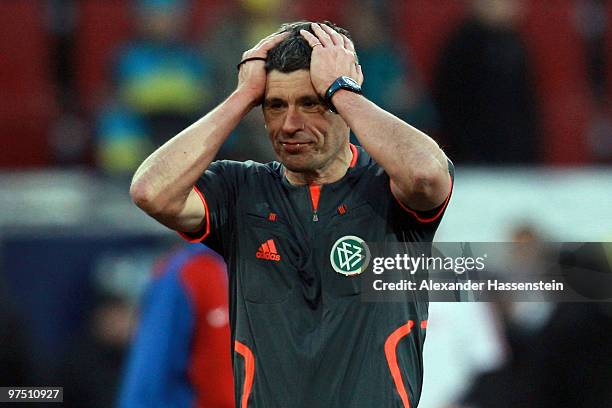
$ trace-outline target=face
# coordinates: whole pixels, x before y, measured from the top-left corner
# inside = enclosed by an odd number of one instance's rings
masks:
[[[171,42],[181,38],[183,34],[183,29],[188,15],[186,11],[178,7],[158,8],[149,7],[141,9],[139,15],[139,28],[142,34],[148,38],[163,42]]]
[[[322,171],[326,169],[340,153],[342,147],[348,143],[349,128],[340,116],[329,111],[319,98],[312,85],[309,70],[300,70],[289,73],[284,73],[274,70],[267,74],[266,92],[263,107],[264,119],[274,151],[281,162],[291,171],[303,173]]]
[[[486,21],[495,26],[511,26],[519,21],[522,16],[522,12],[524,8],[523,0],[477,0],[473,3],[477,14]]]

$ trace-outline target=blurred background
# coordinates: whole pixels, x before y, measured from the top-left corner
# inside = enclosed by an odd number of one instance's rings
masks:
[[[184,245],[177,236],[140,212],[131,202],[128,193],[132,172],[154,149],[223,100],[236,85],[235,67],[242,53],[286,21],[327,19],[350,30],[365,74],[365,96],[435,138],[457,166],[453,200],[436,237],[437,241],[612,241],[612,1],[593,0],[1,0],[0,11],[0,385],[64,385],[67,406],[111,406],[117,398],[128,348],[139,320],[139,303],[162,257]],[[438,304],[432,304],[425,353],[426,376],[421,407],[612,407],[612,307],[608,304]],[[231,135],[218,158],[273,160],[260,111],[255,109]]]

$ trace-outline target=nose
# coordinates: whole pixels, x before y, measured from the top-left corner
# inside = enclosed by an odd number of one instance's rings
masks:
[[[293,106],[289,106],[286,112],[283,122],[282,129],[283,133],[288,134],[286,135],[291,135],[295,133],[300,130],[304,130],[304,119],[300,113]]]

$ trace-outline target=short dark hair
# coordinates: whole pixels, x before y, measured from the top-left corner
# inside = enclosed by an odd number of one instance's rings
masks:
[[[268,51],[266,65],[265,64],[266,73],[275,70],[286,73],[304,69],[309,70],[311,58],[312,50],[310,46],[300,33],[302,29],[314,34],[311,26],[311,22],[305,21],[299,21],[297,22],[287,23],[283,24],[278,32],[289,32],[290,34],[280,43]],[[343,34],[352,40],[348,31],[326,20],[318,24],[326,24],[337,32]]]

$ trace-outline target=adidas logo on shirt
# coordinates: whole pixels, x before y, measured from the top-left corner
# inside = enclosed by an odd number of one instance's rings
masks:
[[[270,239],[265,242],[261,244],[261,245],[258,249],[256,254],[256,258],[275,261],[278,262],[281,258],[277,251],[274,241]]]

